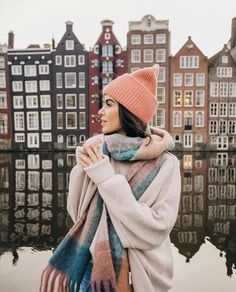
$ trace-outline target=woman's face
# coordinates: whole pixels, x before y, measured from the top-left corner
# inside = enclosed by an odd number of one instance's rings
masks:
[[[119,115],[119,111],[118,102],[116,101],[112,98],[108,96],[104,96],[103,101],[103,106],[98,112],[99,115],[101,119],[102,131],[102,133],[106,134],[117,133],[124,135],[125,135],[125,133],[121,126]]]

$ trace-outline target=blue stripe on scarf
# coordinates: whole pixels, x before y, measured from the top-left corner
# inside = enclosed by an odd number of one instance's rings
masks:
[[[120,161],[128,160],[132,159],[136,154],[137,153],[137,149],[131,149],[133,150],[117,151],[111,152],[111,156],[116,160],[122,160]]]
[[[160,166],[158,165],[140,182],[136,187],[135,186],[132,190],[133,194],[138,201],[139,199],[146,190],[158,173],[160,169]]]

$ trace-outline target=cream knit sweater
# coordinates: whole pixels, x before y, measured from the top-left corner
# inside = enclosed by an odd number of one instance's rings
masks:
[[[133,162],[126,162],[111,160],[106,156],[103,160],[92,166],[83,169],[82,165],[78,162],[71,172],[70,177],[67,209],[74,222],[84,213],[89,203],[91,198],[98,189],[107,207],[110,217],[124,248],[127,248],[131,271],[132,281],[134,292],[162,292],[166,291],[171,287],[173,272],[173,260],[171,250],[169,234],[175,223],[178,211],[180,192],[180,180],[179,161],[175,156],[167,152],[160,155],[159,158],[162,166],[156,177],[138,201],[134,198],[125,176]],[[93,255],[93,244],[90,251]]]

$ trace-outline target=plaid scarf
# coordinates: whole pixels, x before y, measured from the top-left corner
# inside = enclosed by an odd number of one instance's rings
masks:
[[[122,277],[129,277],[122,269],[128,269],[128,261],[127,250],[124,249],[112,223],[105,205],[98,191],[92,198],[86,213],[77,221],[56,249],[42,275],[40,291],[43,292],[63,291],[72,292],[79,292],[81,282],[91,257],[90,250],[91,244],[94,244],[93,267],[90,284],[93,291],[102,291],[106,292],[115,291],[133,291],[128,287],[120,289],[123,281]],[[117,134],[104,136],[103,153],[111,157],[116,160],[123,160],[134,161],[126,178],[137,201],[142,195],[153,180],[159,171],[160,167],[156,159],[142,160],[142,155],[140,152],[140,148],[145,141],[141,138],[132,138]],[[137,156],[139,161],[135,161]]]

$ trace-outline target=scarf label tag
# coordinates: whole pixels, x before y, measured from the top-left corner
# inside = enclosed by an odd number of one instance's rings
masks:
[[[132,276],[131,272],[128,272],[128,281],[129,285],[132,285]]]

